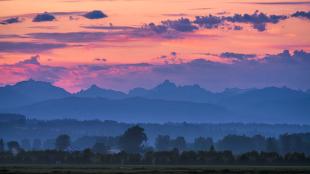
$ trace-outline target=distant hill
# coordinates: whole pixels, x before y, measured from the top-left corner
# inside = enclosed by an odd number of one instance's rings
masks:
[[[105,120],[108,119],[127,122],[139,122],[143,121],[150,122],[163,122],[167,121],[178,122],[253,122],[276,123],[310,123],[310,94],[307,92],[295,90],[287,88],[270,87],[259,89],[241,89],[235,88],[227,89],[222,92],[215,93],[204,89],[197,85],[178,86],[167,80],[152,89],[137,88],[133,89],[127,94],[122,92],[109,89],[103,89],[95,85],[92,86],[75,94],[71,94],[60,88],[54,86],[49,83],[30,80],[28,81],[20,82],[15,85],[0,87],[0,112],[22,113],[30,117],[34,117],[43,119],[60,118],[74,118],[81,119],[96,118]]]
[[[220,120],[228,120],[227,116],[232,114],[224,108],[216,105],[204,103],[198,103],[178,101],[170,101],[154,99],[136,98],[138,97],[133,98],[114,100],[102,98],[92,98],[68,97],[68,98],[49,100],[17,108],[13,110],[15,112],[30,115],[36,118],[65,118],[88,119],[100,118],[106,120],[112,120],[130,122],[167,122],[182,121],[201,122],[199,121],[208,122],[212,122]]]

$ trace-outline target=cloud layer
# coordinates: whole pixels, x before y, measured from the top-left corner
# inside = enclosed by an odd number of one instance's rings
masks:
[[[101,86],[125,91],[138,86],[147,87],[151,87],[166,79],[172,80],[180,84],[190,84],[197,83],[205,88],[218,91],[229,87],[250,88],[255,87],[278,86],[285,86],[300,89],[310,89],[310,81],[309,77],[310,71],[310,53],[300,50],[296,50],[290,53],[287,49],[278,54],[267,55],[262,59],[246,59],[254,56],[238,53],[223,53],[224,56],[241,58],[240,61],[236,61],[228,64],[226,63],[212,62],[205,59],[197,59],[187,62],[169,62],[157,65],[144,63],[134,64],[94,64],[80,65],[69,67],[57,67],[44,65],[40,64],[38,55],[15,64],[7,65],[0,65],[0,73],[4,75],[0,80],[2,83],[10,83],[31,78],[38,80],[43,80],[52,82],[71,91],[76,91],[94,84]],[[172,53],[168,56],[178,58],[176,53]]]

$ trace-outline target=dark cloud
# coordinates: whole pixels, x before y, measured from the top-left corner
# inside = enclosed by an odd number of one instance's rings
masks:
[[[244,28],[241,26],[234,26],[233,29],[236,30],[242,30]]]
[[[27,35],[37,39],[45,39],[54,40],[60,42],[97,42],[102,41],[102,39],[107,35],[103,32],[69,32],[67,33],[33,33],[27,34]]]
[[[164,33],[168,31],[168,27],[164,25],[157,25],[153,23],[149,23],[151,24],[148,24],[142,27],[145,29],[150,30],[154,32],[159,34]]]
[[[16,23],[18,23],[22,21],[17,17],[12,17],[14,18],[9,18],[4,20],[0,22],[0,24],[5,25]]]
[[[40,60],[40,56],[38,55],[34,55],[36,56],[33,56],[29,59],[24,60],[17,63],[15,64],[18,65],[26,65],[27,64],[40,65],[39,58]]]
[[[198,29],[198,27],[192,24],[192,23],[189,19],[185,18],[179,18],[181,19],[174,20],[170,20],[162,21],[162,23],[163,25],[173,29],[180,32],[190,32],[194,31]]]
[[[293,17],[300,17],[305,18],[310,20],[310,11],[307,12],[303,11],[298,11],[291,15]]]
[[[246,54],[238,53],[228,52],[224,52],[220,54],[220,57],[226,58],[230,58],[243,59],[253,58],[257,56],[254,54]]]
[[[289,50],[283,50],[283,52],[275,55],[266,55],[265,59],[263,59],[267,62],[280,63],[293,64],[300,63],[305,64],[309,64],[310,66],[310,53],[306,52],[303,50],[296,50],[292,53],[291,54]]]
[[[36,53],[59,48],[63,48],[67,46],[66,44],[58,44],[46,43],[28,42],[0,42],[0,51],[3,52],[19,52],[32,53]]]
[[[224,17],[212,16],[214,15],[211,15],[207,16],[196,16],[196,20],[195,18],[194,23],[195,23],[202,27],[207,28],[216,28],[220,25],[222,25],[224,21],[223,18]]]
[[[287,16],[283,15],[268,15],[261,12],[256,11],[256,12],[252,14],[248,14],[246,13],[242,15],[243,14],[236,14],[233,16],[229,16],[224,19],[230,22],[247,23],[253,23],[251,24],[260,23],[277,23],[281,20],[283,20],[287,18]]]
[[[309,89],[310,85],[310,81],[309,77],[310,71],[310,53],[300,50],[296,50],[291,53],[286,50],[281,53],[273,55],[268,55],[261,60],[254,60],[242,59],[229,64],[213,62],[203,59],[197,59],[186,63],[176,64],[168,64],[154,67],[152,76],[156,76],[158,79],[164,77],[178,82],[189,83],[198,83],[207,89],[216,90],[220,90],[229,87],[249,88],[254,87],[279,86],[286,86],[299,89]],[[148,76],[148,73],[143,75]]]
[[[95,58],[94,61],[102,62],[106,62],[108,60],[105,58]]]
[[[99,10],[95,10],[90,12],[89,12],[83,15],[85,18],[92,19],[99,19],[109,17],[101,11]]]
[[[149,34],[155,33],[156,34],[160,34],[165,37],[168,38],[174,38],[178,37],[177,34],[179,32],[192,32],[198,29],[198,27],[193,24],[189,19],[185,18],[182,18],[174,20],[169,20],[161,21],[161,23],[159,24],[150,23],[143,26],[141,28],[136,30],[136,33],[139,35],[143,34],[147,36]],[[152,32],[153,33],[148,33],[148,32]]]
[[[260,32],[267,30],[266,29],[266,24],[264,23],[254,23],[253,26],[253,28]]]
[[[223,18],[223,20],[225,20],[229,22],[238,23],[249,23],[253,25],[253,28],[259,31],[265,31],[266,29],[266,23],[271,23],[275,24],[282,20],[288,19],[287,18],[287,16],[283,15],[269,15],[256,11],[255,13],[251,14],[236,14],[232,16],[228,16]]]
[[[38,15],[34,17],[32,21],[35,22],[41,22],[48,21],[52,21],[56,19],[53,15],[46,12],[45,12],[41,14],[38,14]]]

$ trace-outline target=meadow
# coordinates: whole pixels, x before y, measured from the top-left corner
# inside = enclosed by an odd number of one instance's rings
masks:
[[[44,174],[55,173],[66,174],[70,173],[75,174],[93,174],[97,173],[108,174],[131,174],[135,173],[152,174],[183,174],[187,173],[196,174],[310,174],[310,166],[222,166],[224,165],[216,166],[210,166],[206,165],[202,166],[174,166],[170,165],[168,166],[136,165],[2,165],[0,168],[0,173],[7,174],[18,174],[22,173],[35,174]]]

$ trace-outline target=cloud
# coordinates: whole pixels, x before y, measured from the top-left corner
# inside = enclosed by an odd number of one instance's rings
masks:
[[[252,14],[248,14],[246,13],[242,15],[243,14],[236,14],[232,16],[228,16],[222,19],[229,22],[238,23],[249,23],[253,25],[253,28],[259,31],[265,31],[266,27],[266,23],[271,23],[275,24],[283,20],[287,19],[287,16],[283,15],[268,15],[257,11]]]
[[[179,18],[181,19],[171,20],[167,20],[161,21],[161,23],[157,25],[153,23],[150,23],[143,26],[139,29],[136,31],[146,32],[148,31],[157,34],[169,34],[172,38],[177,34],[174,32],[192,32],[198,29],[198,27],[194,25],[193,24],[189,19],[185,18]]]
[[[151,24],[146,24],[148,25],[143,26],[143,29],[149,30],[159,34],[164,33],[168,31],[168,27],[164,25],[157,25],[153,23],[149,23]]]
[[[243,59],[254,58],[257,56],[254,54],[246,54],[238,53],[228,52],[224,52],[220,54],[220,57],[226,58],[230,58]]]
[[[102,62],[106,62],[108,60],[105,58],[95,58],[94,61]]]
[[[168,20],[160,22],[163,24],[163,25],[173,29],[180,32],[190,32],[194,31],[198,29],[198,27],[192,24],[190,20],[186,18],[179,18],[181,19],[173,20]]]
[[[12,17],[14,18],[9,18],[4,20],[0,22],[0,24],[5,25],[16,23],[18,23],[22,21],[17,17]]]
[[[33,56],[29,59],[24,60],[17,63],[15,64],[18,65],[24,65],[29,64],[36,65],[40,65],[39,58],[41,57],[38,55],[34,55],[36,56]]]
[[[0,72],[2,75],[0,78],[1,83],[5,84],[9,84],[19,82],[17,81],[25,80],[30,78],[43,81],[54,82],[58,80],[62,77],[62,75],[67,73],[67,69],[63,67],[58,67],[43,65],[39,62],[39,57],[37,54],[36,56],[32,56],[31,58],[18,62],[14,64],[4,64],[0,65]]]
[[[111,24],[108,26],[80,26],[83,28],[90,29],[105,30],[131,30],[136,29],[138,28],[127,26],[114,26]]]
[[[267,30],[266,29],[266,24],[264,23],[254,23],[253,26],[253,28],[260,32]]]
[[[210,15],[208,16],[196,16],[196,20],[195,18],[194,23],[195,23],[202,27],[211,29],[212,28],[216,28],[221,25],[222,25],[224,21],[223,18],[224,17],[212,16],[214,15]]]
[[[308,19],[310,19],[310,11],[307,12],[303,11],[298,11],[291,15],[293,17],[300,17]]]
[[[0,52],[16,52],[33,53],[37,53],[53,49],[62,48],[66,47],[68,45],[64,44],[48,43],[28,42],[7,42],[3,41],[5,42],[0,42]]]
[[[241,26],[234,26],[233,29],[236,30],[242,30],[244,28]]]
[[[231,22],[248,23],[277,23],[281,20],[283,20],[287,18],[287,16],[281,15],[268,15],[257,11],[252,14],[248,14],[246,13],[242,15],[243,14],[236,14],[233,16],[229,16],[224,19]]]
[[[39,14],[38,14],[34,17],[32,21],[35,22],[39,22],[52,21],[56,19],[53,15],[46,12],[43,13]]]
[[[289,50],[282,50],[284,51],[278,54],[272,55],[266,55],[265,59],[263,59],[267,62],[272,63],[277,63],[294,64],[306,64],[310,65],[310,53],[306,52],[303,50],[296,50],[293,52],[291,54]]]
[[[89,12],[83,15],[85,18],[92,19],[99,19],[109,17],[101,11],[99,10],[95,10],[90,12]]]
[[[68,32],[66,33],[33,33],[27,34],[27,35],[37,39],[45,39],[52,40],[60,42],[98,42],[105,38],[106,34],[107,33],[101,32]]]
[[[285,86],[298,89],[310,89],[310,81],[309,77],[310,71],[310,53],[302,50],[297,50],[290,52],[285,50],[277,54],[267,55],[262,59],[243,59],[229,63],[212,62],[202,58],[197,59],[187,62],[181,62],[165,64],[149,64],[145,63],[131,64],[86,64],[67,67],[56,67],[40,64],[38,56],[10,65],[0,65],[0,81],[3,83],[11,83],[22,80],[32,78],[38,80],[44,80],[52,82],[71,91],[78,91],[79,89],[87,87],[93,84],[124,91],[137,86],[144,87],[152,87],[166,79],[170,79],[180,84],[199,84],[204,88],[217,91],[232,87],[247,88],[273,86]],[[230,54],[242,57],[240,53]],[[164,59],[168,57],[172,57],[170,53]]]

